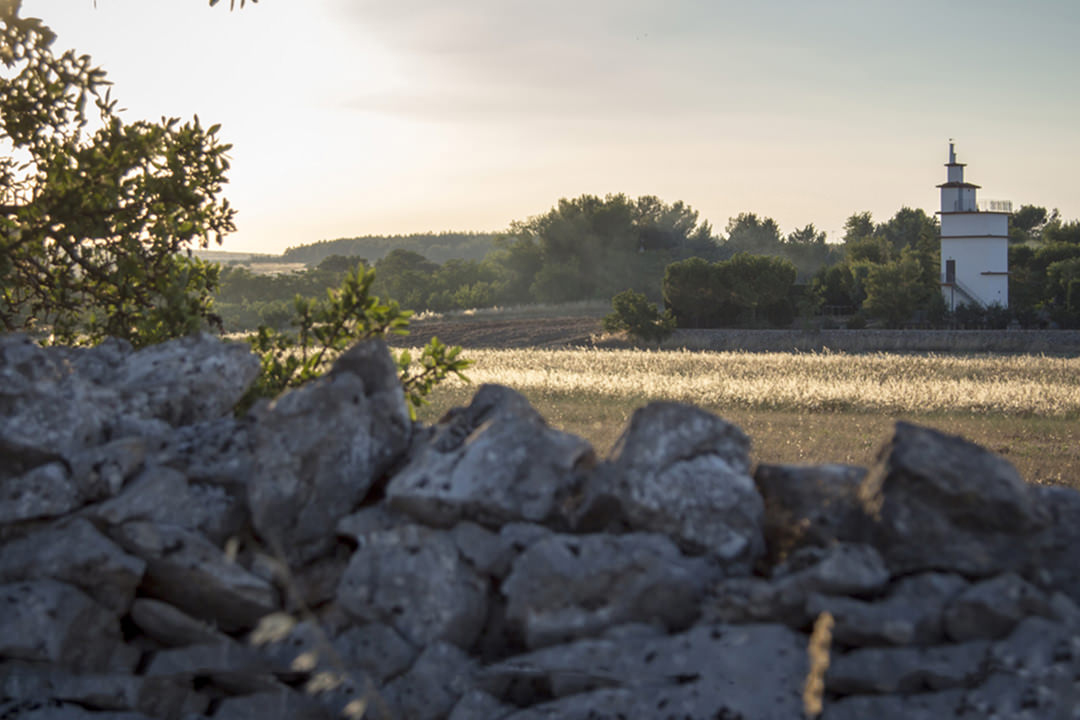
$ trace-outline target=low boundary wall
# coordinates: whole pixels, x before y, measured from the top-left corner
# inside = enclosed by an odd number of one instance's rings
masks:
[[[1080,355],[1080,330],[829,330],[813,331],[791,330],[710,329],[706,330],[680,329],[663,344],[664,348],[685,348],[695,350],[771,352],[819,352],[827,350],[856,353],[875,352],[1003,353],[1063,355]]]

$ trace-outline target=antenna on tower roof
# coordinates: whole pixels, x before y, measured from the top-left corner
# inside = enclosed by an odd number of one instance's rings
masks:
[[[956,164],[956,159],[954,147],[954,142],[953,138],[949,138],[949,164]]]

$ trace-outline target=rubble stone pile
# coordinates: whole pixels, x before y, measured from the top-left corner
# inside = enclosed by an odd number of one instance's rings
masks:
[[[22,335],[5,335],[0,347],[0,720],[371,718],[510,720],[632,718],[787,720],[806,716],[811,634],[828,649],[820,716],[826,720],[952,718],[1080,719],[1080,492],[1025,484],[1006,460],[961,439],[900,422],[872,468],[750,465],[749,440],[740,429],[695,407],[659,402],[638,410],[608,458],[599,459],[586,441],[550,428],[522,396],[503,386],[481,386],[469,406],[453,410],[432,427],[411,423],[390,354],[379,341],[355,346],[325,376],[236,418],[232,409],[258,372],[258,361],[244,346],[198,335],[138,351],[113,340],[91,349],[41,348]]]

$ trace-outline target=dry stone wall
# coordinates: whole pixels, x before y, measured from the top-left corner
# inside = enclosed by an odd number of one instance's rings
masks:
[[[234,418],[231,409],[259,368],[246,348],[199,335],[137,352],[117,341],[90,349],[40,348],[22,336],[4,335],[0,343],[0,719],[383,718],[517,720],[568,718],[803,718],[810,633],[833,618],[822,696],[825,720],[973,717],[1080,718],[1080,492],[1026,485],[1006,460],[961,439],[900,422],[872,468],[750,466],[748,438],[736,427],[695,407],[659,402],[638,410],[609,457],[599,459],[587,442],[550,428],[521,395],[505,387],[481,386],[468,407],[455,409],[433,427],[410,423],[387,349],[375,341],[346,352],[327,376]]]

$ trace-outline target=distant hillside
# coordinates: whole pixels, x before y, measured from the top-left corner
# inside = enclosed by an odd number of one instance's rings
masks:
[[[446,232],[389,236],[368,236],[328,240],[288,248],[280,258],[281,262],[301,263],[316,265],[328,256],[335,255],[361,257],[372,263],[398,248],[414,251],[439,264],[451,259],[480,260],[493,248],[494,233]]]

